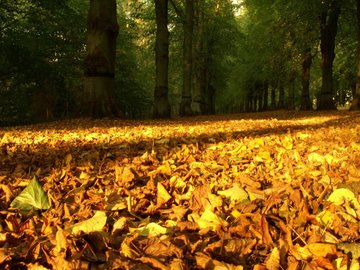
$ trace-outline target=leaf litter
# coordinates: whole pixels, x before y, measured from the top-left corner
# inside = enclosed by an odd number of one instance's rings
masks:
[[[355,112],[285,112],[279,112],[188,118],[168,121],[70,120],[30,126],[7,128],[1,131],[0,151],[0,269],[206,269],[359,269],[360,211],[360,114]]]

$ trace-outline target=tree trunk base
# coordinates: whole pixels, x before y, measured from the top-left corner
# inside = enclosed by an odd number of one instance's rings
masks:
[[[110,93],[111,89],[114,89],[115,82],[114,78],[105,77],[97,76],[92,77],[85,77],[84,83],[85,101],[86,99],[84,111],[85,111],[86,115],[90,115],[94,118],[113,117],[117,117],[118,115],[117,110],[112,99],[111,100],[112,93]]]
[[[325,94],[321,94],[320,98],[318,102],[318,105],[317,110],[336,110],[335,101],[334,103],[333,95],[331,93],[327,93]]]
[[[193,112],[191,108],[191,99],[189,98],[183,98],[181,102],[180,109],[180,114],[182,117],[187,116],[192,116],[193,114]]]

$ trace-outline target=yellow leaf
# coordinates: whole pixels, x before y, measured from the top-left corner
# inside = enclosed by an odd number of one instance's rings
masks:
[[[238,210],[234,209],[233,211],[232,209],[231,215],[232,217],[237,218],[241,216],[241,214]]]
[[[336,246],[332,244],[320,243],[312,243],[302,247],[298,246],[295,246],[297,250],[300,259],[302,260],[306,260],[312,258],[326,257],[326,256],[330,254],[332,255],[336,253],[337,251]]]
[[[315,163],[319,163],[323,164],[325,161],[325,160],[324,156],[323,156],[319,154],[314,152],[314,153],[309,154],[308,159],[310,162]]]
[[[209,209],[206,209],[201,216],[199,220],[197,220],[197,222],[200,228],[203,229],[207,228],[214,231],[217,227],[222,225],[226,226],[227,222],[222,219],[219,217]]]
[[[218,207],[221,207],[223,203],[223,201],[221,197],[211,193],[208,193],[207,196],[207,198],[202,198],[201,201],[203,205],[204,209],[210,209],[210,210],[214,209]]]
[[[118,184],[122,184],[126,183],[131,182],[134,178],[135,177],[133,173],[129,167],[121,167],[117,165],[115,167],[115,174],[116,182],[120,183]]]
[[[329,185],[331,184],[331,180],[329,176],[327,175],[323,175],[325,176],[322,176],[321,180],[318,182],[325,185]]]
[[[280,253],[277,247],[274,247],[274,248],[271,253],[267,259],[265,264],[267,269],[270,270],[275,270],[279,269],[280,263]]]
[[[325,210],[317,214],[316,219],[320,222],[325,226],[331,226],[334,220],[334,214],[331,212],[327,210]]]
[[[81,172],[80,177],[79,175],[79,179],[83,179],[81,180],[85,179],[89,179],[89,175],[85,172]]]
[[[5,194],[5,200],[7,203],[10,202],[12,195],[12,193],[10,189],[7,185],[1,184],[0,185],[0,189],[2,189]]]
[[[121,217],[114,223],[112,231],[113,234],[116,230],[121,230],[125,228],[127,220],[125,217]]]
[[[218,194],[228,199],[233,202],[242,202],[247,201],[249,200],[249,196],[247,192],[236,183],[233,187],[223,191],[218,191]]]
[[[179,177],[177,176],[172,176],[170,179],[170,183],[176,187],[177,188],[181,189],[186,187],[186,183]]]
[[[67,245],[67,241],[65,233],[61,228],[58,228],[58,231],[56,233],[56,247],[55,245],[54,251],[55,255],[57,255],[61,253],[66,251]]]
[[[124,256],[128,258],[134,259],[140,255],[134,250],[132,249],[131,248],[127,242],[125,241],[123,241],[120,248],[120,253]]]
[[[156,172],[162,174],[167,175],[171,175],[172,173],[171,168],[169,164],[165,164],[160,166],[156,169]]]
[[[82,232],[87,233],[93,232],[96,231],[101,231],[105,225],[107,220],[107,217],[104,211],[97,211],[93,217],[84,221],[78,223],[72,226],[68,229],[72,234],[78,234]]]
[[[249,140],[249,144],[248,142],[250,148],[252,149],[262,147],[260,146],[264,146],[264,142],[262,138],[255,138],[254,140],[250,141]]]
[[[166,234],[171,233],[171,230],[161,226],[155,223],[151,222],[144,227],[141,227],[135,230],[136,231],[142,236],[147,237],[152,237]]]
[[[312,170],[314,171],[309,171],[309,174],[314,177],[317,177],[321,175],[322,174],[321,171],[317,170]]]
[[[163,185],[159,182],[158,181],[157,188],[157,204],[159,205],[163,204],[167,202],[172,198],[170,194],[167,191]]]
[[[283,140],[282,141],[282,145],[286,150],[290,150],[293,149],[293,140],[291,136],[285,136]]]
[[[339,206],[347,202],[353,203],[352,204],[355,209],[360,209],[360,205],[355,195],[351,190],[344,188],[338,188],[340,189],[336,189],[327,199],[327,201],[334,203],[334,204]]]
[[[262,191],[255,192],[249,191],[249,190],[247,191],[248,195],[250,201],[255,201],[253,200],[259,199],[263,200],[264,198],[264,194],[262,193],[258,193]]]
[[[297,132],[299,133],[295,134],[297,135],[295,136],[301,140],[307,139],[308,138],[312,136],[306,133]]]
[[[112,194],[107,198],[106,205],[106,210],[116,211],[126,209],[128,205],[127,204],[127,199],[126,197],[122,197],[119,195],[115,193],[116,194]]]

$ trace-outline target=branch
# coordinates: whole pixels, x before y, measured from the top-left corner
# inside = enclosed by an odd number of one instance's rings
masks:
[[[184,17],[184,12],[179,6],[177,2],[176,4],[176,0],[169,0],[175,11],[175,12],[179,18],[180,17],[183,21]]]

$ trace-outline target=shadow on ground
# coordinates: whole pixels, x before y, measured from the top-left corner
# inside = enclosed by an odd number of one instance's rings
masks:
[[[160,138],[166,141],[167,150],[185,144],[192,144],[199,142],[206,144],[224,142],[230,139],[239,140],[243,138],[268,135],[278,135],[290,132],[296,132],[310,130],[319,130],[323,128],[348,128],[360,126],[360,112],[273,112],[271,113],[261,113],[208,116],[171,120],[132,121],[106,120],[97,121],[73,120],[13,128],[4,131],[18,130],[35,131],[58,130],[64,132],[95,128],[119,128],[126,127],[131,131],[131,127],[148,126],[161,129],[173,126],[194,127],[200,125],[209,125],[208,129],[202,133],[195,135],[175,136],[171,135]],[[54,147],[47,143],[41,144],[34,148],[30,145],[19,147],[12,145],[0,144],[0,176],[6,176],[10,178],[32,176],[38,168],[43,168],[42,175],[49,174],[52,169],[61,168],[64,164],[65,156],[70,153],[74,160],[91,163],[97,169],[101,168],[101,161],[107,158],[112,158],[118,160],[135,157],[147,151],[158,150],[164,145],[154,143],[154,138],[147,138],[135,142],[131,141],[115,143],[96,142],[96,137],[92,142],[82,143],[73,143],[61,142]],[[226,123],[230,121],[235,121],[230,131],[218,131],[215,124],[212,130],[213,123]],[[315,122],[303,123],[295,120],[322,116],[330,119],[320,123]],[[246,128],[246,121],[254,120],[251,127]],[[273,126],[266,120],[272,120]],[[15,150],[9,152],[9,147]],[[236,123],[240,123],[238,129]]]

